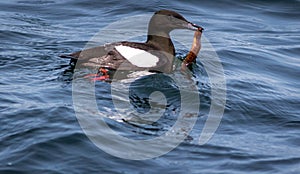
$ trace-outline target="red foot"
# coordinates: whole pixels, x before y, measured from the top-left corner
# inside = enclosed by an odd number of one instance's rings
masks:
[[[85,76],[83,77],[86,78],[90,78],[90,80],[94,82],[97,81],[104,81],[109,79],[109,75],[108,72],[109,70],[102,68],[100,68],[98,73],[96,74],[88,74]]]
[[[99,71],[100,72],[105,75],[109,74],[108,73],[108,70],[104,68],[100,68]]]
[[[109,79],[109,76],[107,75],[102,75],[104,76],[100,76],[93,78],[90,79],[95,82],[98,81],[104,81]]]

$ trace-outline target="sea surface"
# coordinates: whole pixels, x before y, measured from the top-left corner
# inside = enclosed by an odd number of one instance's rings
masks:
[[[32,174],[119,173],[183,173],[236,174],[240,173],[293,174],[300,174],[300,20],[300,0],[251,1],[247,0],[235,1],[231,0],[225,1],[217,0],[163,1],[135,0],[131,1],[61,0],[13,0],[0,2],[0,152],[0,174],[12,174],[25,173]],[[182,128],[182,133],[188,135],[178,146],[169,152],[153,158],[142,160],[136,160],[120,158],[99,147],[86,133],[85,128],[79,121],[78,114],[87,103],[78,104],[74,100],[74,85],[76,73],[85,73],[84,69],[75,71],[69,64],[69,60],[60,58],[60,54],[75,52],[84,48],[95,35],[112,24],[134,16],[149,15],[160,9],[168,9],[177,11],[187,19],[204,27],[203,46],[193,70],[192,78],[183,84],[187,85],[196,85],[197,89],[193,96],[199,96],[200,104],[197,120],[190,133]],[[95,97],[99,112],[89,114],[103,119],[117,134],[132,140],[147,140],[162,136],[176,123],[178,115],[185,103],[181,103],[179,90],[175,82],[180,73],[176,73],[170,76],[164,75],[151,75],[131,82],[129,94],[122,93],[113,100],[112,84],[103,82],[95,82]],[[209,60],[211,55],[204,51],[208,44],[212,46],[223,68],[226,85],[226,102],[222,119],[216,131],[206,144],[199,144],[199,136],[208,117],[213,98],[211,90],[218,85],[211,82],[202,60]],[[156,91],[158,98],[164,94],[160,101],[154,101],[157,107],[164,106],[164,100],[168,101],[163,116],[150,124],[138,122],[124,116],[132,115],[131,109],[142,115],[151,110],[148,97]],[[123,27],[114,31],[119,35],[107,35],[101,40],[104,44],[112,38],[119,40],[128,40],[128,29]],[[189,49],[176,41],[177,59],[183,57]],[[124,148],[114,153],[126,154],[131,157],[137,154]],[[85,85],[94,86],[87,78],[79,80],[84,92]],[[182,31],[187,33],[180,38],[193,40],[191,31]],[[125,82],[117,82],[117,91],[121,91]],[[145,35],[131,39],[144,42]],[[114,145],[106,143],[106,148],[113,151]],[[121,102],[116,102],[130,100],[129,108]],[[122,107],[119,112],[114,105],[118,103]],[[113,137],[107,135],[106,139],[113,142]],[[136,25],[141,24],[136,16]]]

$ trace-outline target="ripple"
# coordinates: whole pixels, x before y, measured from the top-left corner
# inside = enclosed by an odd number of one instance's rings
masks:
[[[299,38],[299,1],[233,1],[190,1],[186,2],[136,1],[129,2],[88,0],[83,2],[72,0],[57,1],[43,0],[35,1],[0,1],[0,35],[1,39],[0,50],[0,109],[1,113],[0,140],[1,156],[0,173],[154,173],[158,171],[169,173],[240,173],[246,172],[253,173],[294,173],[299,171],[299,87]],[[72,98],[72,87],[73,71],[68,65],[68,60],[58,58],[58,54],[79,51],[93,35],[110,23],[131,15],[150,13],[161,8],[177,10],[188,19],[205,26],[204,34],[216,50],[225,71],[227,87],[227,98],[226,109],[221,124],[211,140],[203,146],[198,145],[198,139],[208,115],[211,99],[210,89],[219,85],[211,83],[201,62],[212,58],[205,51],[201,52],[193,71],[192,79],[199,89],[201,105],[196,125],[185,141],[174,150],[159,158],[142,161],[127,161],[111,156],[95,146],[83,133],[76,119]],[[121,135],[134,139],[150,139],[166,132],[176,122],[176,113],[180,111],[180,104],[176,85],[166,78],[142,80],[132,84],[131,107],[143,112],[148,112],[151,92],[158,89],[169,95],[164,115],[157,122],[150,124],[136,124],[122,119],[116,112],[111,99],[111,86],[106,83],[96,83],[96,95],[99,113],[106,116],[105,120],[109,126]],[[183,58],[188,50],[176,43],[177,55]],[[119,95],[120,102],[126,100],[129,96]],[[156,106],[163,107],[163,101],[156,101]],[[153,87],[145,88],[145,82]],[[143,37],[134,39],[143,41]],[[182,85],[189,86],[188,81]],[[156,79],[157,83],[150,83]],[[165,79],[164,83],[158,82]]]

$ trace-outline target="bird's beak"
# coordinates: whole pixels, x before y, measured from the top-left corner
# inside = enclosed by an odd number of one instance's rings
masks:
[[[203,28],[202,27],[190,22],[188,22],[186,27],[187,29],[195,31],[198,30],[201,32],[205,29]]]

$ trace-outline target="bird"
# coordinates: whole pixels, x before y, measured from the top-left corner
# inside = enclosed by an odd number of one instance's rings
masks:
[[[187,57],[187,61],[182,64],[187,65],[194,61],[200,49],[197,43],[204,29],[200,26],[187,20],[181,15],[175,11],[162,9],[154,13],[149,22],[148,27],[147,40],[144,42],[137,42],[121,41],[107,44],[79,51],[69,54],[60,55],[61,58],[70,58],[70,63],[77,66],[90,67],[96,67],[103,76],[99,80],[108,78],[108,71],[114,71],[118,70],[125,71],[145,71],[154,72],[171,73],[173,70],[173,63],[175,55],[175,48],[170,36],[170,32],[176,29],[185,29],[195,31],[194,40],[192,47]]]

